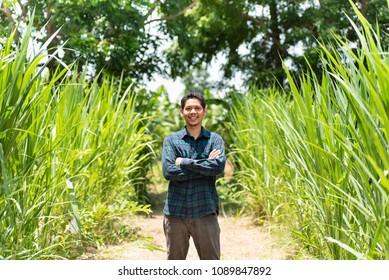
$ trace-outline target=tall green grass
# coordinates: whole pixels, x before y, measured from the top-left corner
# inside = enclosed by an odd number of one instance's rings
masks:
[[[21,43],[17,47],[12,34],[0,52],[0,255],[0,259],[42,259],[74,257],[77,253],[74,248],[81,249],[84,244],[98,244],[108,237],[115,238],[120,232],[130,234],[129,230],[115,228],[115,222],[124,213],[139,211],[149,211],[148,206],[139,205],[137,201],[136,186],[142,184],[148,167],[151,139],[146,130],[148,122],[134,109],[136,93],[130,88],[123,91],[116,81],[104,78],[102,82],[89,82],[71,66],[64,69],[58,69],[51,77],[42,75],[46,58],[53,59],[41,53],[32,58],[27,56],[32,27],[30,25]]]
[[[319,259],[389,259],[389,183],[388,179],[389,161],[389,64],[388,53],[380,44],[380,36],[355,8],[360,20],[358,24],[350,21],[358,35],[359,40],[357,49],[351,49],[347,41],[336,35],[336,42],[331,46],[321,45],[323,72],[319,80],[313,73],[306,73],[297,79],[292,78],[286,68],[291,92],[262,94],[255,90],[242,97],[234,97],[233,126],[235,133],[235,158],[239,163],[238,181],[247,191],[247,198],[261,217],[278,219],[290,226],[302,243],[302,250]]]

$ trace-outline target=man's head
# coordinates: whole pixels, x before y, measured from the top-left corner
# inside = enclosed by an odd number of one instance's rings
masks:
[[[204,110],[206,107],[206,101],[204,97],[204,96],[199,93],[195,92],[191,92],[184,96],[181,100],[181,109],[184,109],[186,102],[189,99],[197,99],[199,100],[201,105],[203,108]]]
[[[207,113],[206,104],[205,98],[200,94],[198,93],[189,93],[181,99],[181,107],[180,111],[185,120],[186,124],[191,127],[195,127],[199,125],[201,126],[203,118],[206,114]]]

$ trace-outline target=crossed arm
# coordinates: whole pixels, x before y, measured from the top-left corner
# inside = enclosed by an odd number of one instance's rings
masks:
[[[172,181],[184,181],[193,179],[202,178],[205,176],[215,176],[221,174],[224,170],[226,158],[225,157],[224,145],[222,139],[218,139],[215,141],[214,148],[206,159],[195,159],[176,157],[175,155],[173,146],[169,139],[165,139],[164,144],[162,158],[162,163],[163,173],[166,179]]]

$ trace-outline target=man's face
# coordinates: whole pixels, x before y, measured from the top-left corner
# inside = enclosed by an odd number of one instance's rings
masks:
[[[201,106],[201,102],[197,99],[195,98],[191,98],[186,101],[185,106],[182,110],[181,108],[180,111],[186,122],[187,126],[195,127],[201,125],[203,118],[206,114],[207,113],[207,109],[205,107],[205,109]]]

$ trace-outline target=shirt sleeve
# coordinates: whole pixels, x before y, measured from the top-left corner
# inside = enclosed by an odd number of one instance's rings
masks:
[[[224,144],[223,140],[220,135],[216,134],[215,141],[213,144],[212,150],[214,149],[223,151],[218,157],[214,159],[192,159],[186,158],[182,159],[180,166],[182,170],[191,171],[204,176],[216,176],[223,173],[225,166],[226,162],[226,158]]]
[[[162,168],[163,174],[166,179],[170,181],[185,181],[200,178],[204,176],[189,170],[185,170],[175,165],[175,161],[177,157],[175,154],[173,145],[169,136],[165,138],[163,143],[162,160]]]

